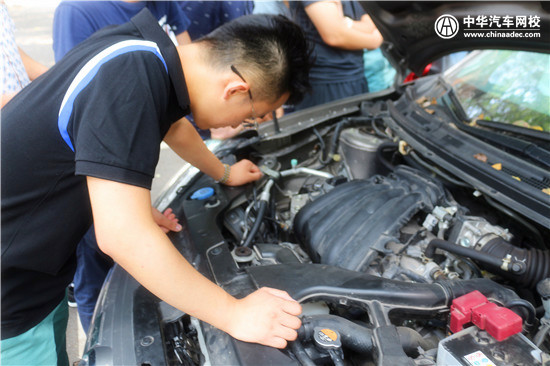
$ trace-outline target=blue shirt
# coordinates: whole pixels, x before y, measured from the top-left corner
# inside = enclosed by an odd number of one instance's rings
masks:
[[[305,8],[318,1],[290,1],[289,5],[295,21],[302,27],[307,39],[313,46],[313,53],[315,57],[315,62],[310,72],[310,77],[312,82],[329,82],[336,81],[340,82],[357,80],[364,77],[363,62],[363,50],[350,51],[330,46],[325,43],[314,25],[305,11]],[[354,20],[360,20],[361,16],[365,14],[361,6],[355,1],[342,1],[344,15]]]
[[[55,10],[53,26],[53,46],[56,63],[75,46],[105,26],[122,24],[127,22],[144,8],[148,9],[155,17],[163,28],[168,33],[169,26],[177,36],[186,30],[191,23],[176,2],[166,1],[144,1],[133,3],[128,3],[120,1],[62,1]]]
[[[179,1],[182,10],[191,21],[188,31],[192,40],[197,39],[209,33],[223,24],[240,16],[252,13],[254,6],[254,1]]]

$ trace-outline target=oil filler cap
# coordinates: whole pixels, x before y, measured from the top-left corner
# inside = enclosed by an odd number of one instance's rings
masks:
[[[319,327],[315,327],[313,332],[314,336],[314,340],[317,346],[323,349],[329,350],[332,349],[339,349],[341,346],[340,334],[336,331],[332,329],[328,328]]]
[[[195,191],[191,196],[190,198],[194,200],[204,200],[209,198],[213,196],[215,192],[213,188],[209,187],[205,187]]]

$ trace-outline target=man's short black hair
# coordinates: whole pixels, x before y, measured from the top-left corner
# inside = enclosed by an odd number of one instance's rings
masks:
[[[275,101],[286,92],[290,92],[289,104],[298,103],[310,88],[309,77],[309,71],[312,65],[311,50],[301,29],[298,25],[286,17],[279,15],[256,14],[239,17],[221,26],[197,41],[209,44],[207,55],[208,60],[214,67],[230,69],[231,65],[235,66],[252,85],[251,90],[255,98]]]

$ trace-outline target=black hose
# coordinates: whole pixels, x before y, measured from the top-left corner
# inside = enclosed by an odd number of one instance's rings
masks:
[[[275,201],[273,194],[270,198],[271,200],[269,207],[271,208],[270,213],[270,217],[267,218],[270,219],[272,226],[272,231],[278,239],[279,235],[279,226],[276,219],[277,215]]]
[[[376,152],[376,156],[379,162],[382,163],[385,168],[390,172],[392,172],[395,168],[395,166],[393,165],[384,158],[383,153],[386,150],[392,149],[397,150],[398,146],[398,144],[394,142],[388,141],[381,143],[377,148]]]
[[[338,146],[339,139],[341,132],[344,128],[357,126],[361,126],[371,122],[373,118],[363,117],[348,117],[337,123],[336,127],[331,140],[330,149],[326,157],[322,156],[325,155],[322,153],[319,160],[324,166],[328,165],[331,161],[333,157],[336,153]]]
[[[316,366],[316,365],[306,352],[299,340],[295,340],[297,341],[290,342],[290,347],[292,351],[302,366]]]
[[[315,128],[313,128],[313,131],[317,138],[318,138],[320,145],[321,152],[323,153],[326,147],[326,145],[324,141],[322,136],[320,135],[319,131]]]
[[[431,342],[423,338],[416,330],[406,327],[397,327],[398,332],[402,347],[406,354],[410,355],[418,352],[418,347],[420,347],[426,351],[432,349],[439,347],[435,342]]]
[[[345,365],[342,359],[337,353],[335,350],[329,350],[328,352],[335,366],[345,366]]]
[[[476,264],[472,262],[469,258],[463,257],[459,259],[461,261],[467,265],[472,271],[477,279],[482,277],[482,274],[480,270]]]
[[[479,291],[490,300],[499,304],[504,304],[519,298],[515,292],[488,279],[483,278],[457,281],[451,280],[428,284],[412,283],[387,279],[341,268],[318,264],[282,264],[275,266],[256,266],[245,269],[257,285],[283,289],[288,292],[290,296],[299,301],[307,301],[322,300],[329,303],[338,303],[342,298],[346,298],[350,304],[356,304],[365,308],[372,300],[384,305],[385,312],[399,312],[403,311],[411,313],[433,315],[446,309],[450,306],[454,298],[467,294],[475,290]]]
[[[483,263],[498,267],[502,266],[502,257],[500,258],[484,253],[477,251],[474,249],[465,247],[455,244],[451,242],[440,239],[432,239],[428,245],[425,251],[425,256],[428,258],[433,259],[435,252],[437,248],[445,250],[449,252],[473,259]]]
[[[382,131],[376,126],[377,119],[372,119],[371,122],[371,126],[375,132],[377,136],[387,139],[388,137],[389,136]]]
[[[517,299],[509,302],[505,304],[505,307],[510,308],[508,309],[515,307],[521,307],[527,311],[527,315],[525,321],[527,327],[531,327],[535,324],[536,316],[536,310],[534,306],[529,302],[527,300],[521,299]]]
[[[273,111],[272,114],[275,133],[276,134],[280,133],[280,127],[277,115],[276,116],[276,111]]]
[[[259,207],[254,224],[252,228],[248,234],[242,246],[244,247],[248,247],[250,246],[262,223],[268,204],[268,202],[263,200],[259,200]]]
[[[444,179],[454,185],[462,187],[471,188],[471,185],[460,181],[450,176],[449,174],[445,173],[435,166],[428,163],[423,160],[412,150],[409,154],[415,162],[420,165],[428,171]]]
[[[433,258],[436,248],[442,249],[459,255],[473,259],[488,266],[491,272],[501,275],[523,286],[530,288],[534,288],[538,282],[550,276],[550,250],[528,249],[524,249],[516,247],[502,238],[496,237],[483,245],[479,251],[472,248],[468,248],[440,239],[434,239],[428,245],[425,252],[426,258]],[[505,259],[509,258],[508,269],[506,270],[502,268]]]
[[[373,331],[366,327],[341,317],[333,315],[317,315],[313,316],[303,317],[302,326],[299,331],[299,337],[302,339],[312,339],[315,327],[321,327],[330,329],[338,332],[343,346],[358,353],[364,354],[368,354],[372,353],[374,347],[373,338]],[[406,327],[396,327],[400,342],[406,354],[410,355],[418,353],[418,346],[426,350],[436,348],[437,344],[427,341],[416,330]]]

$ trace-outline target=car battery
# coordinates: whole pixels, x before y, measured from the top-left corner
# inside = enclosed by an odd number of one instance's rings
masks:
[[[484,330],[480,330],[477,326],[473,326],[454,334],[441,341],[438,346],[437,361],[437,366],[532,366],[543,365],[543,352],[527,338],[520,333],[515,334],[502,341],[498,341]]]

